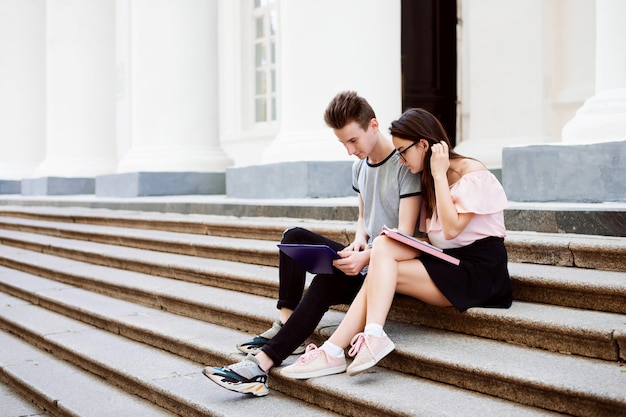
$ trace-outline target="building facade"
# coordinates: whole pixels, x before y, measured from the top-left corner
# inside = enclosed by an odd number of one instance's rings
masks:
[[[626,31],[626,1],[612,0],[447,0],[447,7],[455,13],[453,25],[441,25],[436,1],[416,0],[93,0],[0,0],[0,193],[30,195],[75,194],[122,196],[182,194],[220,194],[269,198],[333,196],[349,192],[345,183],[319,190],[320,173],[346,172],[352,160],[323,121],[323,112],[329,100],[340,90],[356,90],[371,102],[384,129],[409,104],[407,58],[423,65],[426,88],[433,92],[454,83],[452,123],[457,152],[481,159],[490,169],[502,169],[502,148],[546,144],[584,144],[626,141]],[[412,47],[405,37],[417,25],[430,33],[438,26],[454,40],[454,59],[433,64],[433,57],[448,48],[435,33],[425,47]]]

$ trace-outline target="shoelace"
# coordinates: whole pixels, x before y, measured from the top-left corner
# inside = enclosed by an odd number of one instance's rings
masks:
[[[369,346],[368,344],[364,333],[357,333],[352,339],[350,343],[351,343],[351,347],[348,353],[350,357],[355,357],[360,351],[363,346],[366,346],[369,351]]]
[[[314,344],[309,344],[306,348],[305,352],[299,359],[298,357],[297,363],[301,364],[305,364],[306,363],[310,360],[318,356],[321,350],[321,349],[316,348],[318,347]]]
[[[244,360],[224,367],[222,369],[225,371],[234,371],[247,365]]]

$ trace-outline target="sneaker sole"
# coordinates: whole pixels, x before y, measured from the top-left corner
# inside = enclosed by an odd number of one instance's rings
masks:
[[[251,354],[255,355],[261,351],[262,347],[254,346],[243,346],[240,345],[236,346],[239,351],[246,354]]]
[[[354,376],[359,374],[373,367],[382,359],[390,353],[395,349],[395,345],[392,341],[382,352],[370,361],[357,366],[351,366],[347,368],[347,374],[350,376]]]
[[[284,372],[284,368],[281,372],[281,375],[291,379],[307,379],[320,377],[330,375],[337,374],[345,372],[347,368],[346,364],[340,366],[332,368],[327,368],[319,370],[306,373],[297,373],[291,374],[288,372]]]
[[[205,376],[218,385],[228,390],[239,393],[249,395],[255,396],[259,397],[268,395],[269,391],[267,387],[262,383],[258,382],[237,384],[235,385],[222,382],[222,376],[209,374],[204,373]]]

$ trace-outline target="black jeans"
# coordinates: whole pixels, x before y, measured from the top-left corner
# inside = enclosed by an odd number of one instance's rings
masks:
[[[295,311],[277,334],[262,349],[272,360],[276,366],[280,365],[289,355],[313,333],[323,316],[332,305],[349,304],[353,301],[364,281],[364,275],[348,276],[336,268],[334,274],[324,274],[316,275],[303,297],[306,271],[281,251],[279,261],[279,293],[278,308],[286,307]],[[285,231],[280,243],[325,244],[339,251],[346,246],[303,228],[295,227]]]

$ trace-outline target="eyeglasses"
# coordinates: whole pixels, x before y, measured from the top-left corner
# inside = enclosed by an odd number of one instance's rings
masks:
[[[398,154],[402,161],[406,163],[407,161],[403,154],[418,143],[418,141],[414,141],[413,143],[401,151],[398,151]]]

